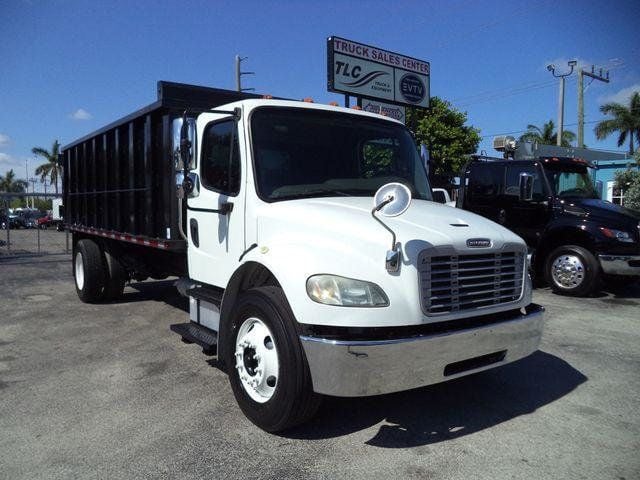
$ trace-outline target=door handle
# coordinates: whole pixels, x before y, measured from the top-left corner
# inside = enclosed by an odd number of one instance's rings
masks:
[[[199,238],[198,223],[196,219],[191,217],[190,222],[190,236],[193,243],[195,247],[199,247]]]

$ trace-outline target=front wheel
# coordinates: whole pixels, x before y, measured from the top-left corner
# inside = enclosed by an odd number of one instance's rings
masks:
[[[226,363],[229,367],[230,383],[235,397],[243,413],[256,425],[266,431],[273,432],[281,431],[307,421],[316,413],[321,397],[313,392],[309,368],[295,328],[295,320],[282,290],[276,287],[258,287],[250,290],[240,295],[235,306],[229,339],[232,343],[227,350]]]
[[[562,295],[575,296],[586,296],[593,292],[599,287],[600,279],[600,267],[598,261],[592,253],[583,247],[575,245],[567,245],[556,248],[548,256],[545,265],[545,276],[553,291]]]

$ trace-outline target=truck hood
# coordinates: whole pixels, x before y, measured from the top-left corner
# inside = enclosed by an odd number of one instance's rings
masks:
[[[603,226],[616,227],[616,226],[635,227],[640,219],[640,212],[628,209],[615,204],[598,199],[590,199],[576,198],[569,200],[565,200],[563,206],[563,212],[570,214],[582,216],[601,222]]]
[[[321,236],[326,236],[333,241],[356,242],[363,245],[370,244],[383,245],[388,249],[391,245],[391,234],[372,218],[371,213],[373,206],[371,197],[332,197],[284,201],[263,205],[257,213],[259,243],[275,235],[279,236],[296,235],[304,231],[317,240]],[[468,250],[467,240],[473,238],[491,239],[493,248],[500,248],[506,243],[524,244],[521,238],[503,227],[485,218],[463,210],[429,201],[413,199],[406,212],[396,217],[378,217],[396,233],[398,242],[404,245],[412,241],[419,241],[427,246],[452,246],[460,251]]]

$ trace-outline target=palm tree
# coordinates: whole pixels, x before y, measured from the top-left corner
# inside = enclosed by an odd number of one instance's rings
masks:
[[[58,179],[61,173],[61,167],[58,163],[58,157],[60,146],[58,140],[55,140],[52,145],[51,152],[41,147],[35,147],[32,149],[32,153],[46,159],[46,163],[39,166],[35,169],[35,174],[40,176],[41,183],[42,181],[43,183],[48,176],[51,181],[49,182],[55,186],[55,193],[58,194]]]
[[[7,172],[5,176],[0,176],[0,191],[10,193],[24,193],[27,186],[27,182],[23,180],[16,180],[14,171],[12,169]]]
[[[536,142],[540,144],[553,145],[557,145],[557,133],[555,130],[555,123],[551,120],[542,126],[542,128],[531,124],[527,125],[527,131],[518,139],[522,142],[527,141]],[[562,135],[562,140],[561,145],[565,147],[571,147],[571,142],[575,140],[576,136],[574,132],[567,130],[563,130]]]
[[[600,111],[606,115],[612,115],[613,118],[604,120],[597,124],[595,128],[596,137],[600,140],[604,139],[615,132],[619,132],[617,143],[618,147],[622,146],[629,136],[629,154],[634,155],[634,134],[639,144],[640,142],[640,92],[635,91],[630,99],[629,108],[623,105],[615,102],[605,104],[600,107]]]

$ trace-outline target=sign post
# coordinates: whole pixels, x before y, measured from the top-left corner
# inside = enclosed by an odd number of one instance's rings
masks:
[[[400,110],[391,105],[407,105],[415,107],[428,108],[430,97],[430,63],[425,61],[333,36],[327,39],[328,90],[370,100],[380,100],[390,105],[385,108],[381,102],[362,102],[374,111],[377,109],[382,112],[388,113],[385,109],[391,107],[395,118],[400,115]],[[402,108],[403,120],[405,113]]]

